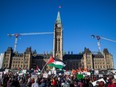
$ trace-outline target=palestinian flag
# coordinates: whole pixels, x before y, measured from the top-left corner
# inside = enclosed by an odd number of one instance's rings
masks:
[[[50,58],[47,63],[48,64],[50,64],[55,61],[53,57],[51,55]]]
[[[59,61],[55,61],[53,57],[51,56],[47,64],[49,65],[47,66],[49,66],[61,69],[66,66],[65,65],[63,62]]]

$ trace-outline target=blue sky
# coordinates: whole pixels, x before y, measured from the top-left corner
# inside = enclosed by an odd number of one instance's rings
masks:
[[[93,34],[105,37],[111,39],[116,40],[116,32],[115,34],[116,26],[116,1],[114,0],[0,0],[0,31],[1,29],[0,36],[0,53],[1,53],[6,51],[8,47],[14,47],[14,43],[15,37],[11,37],[7,36],[7,34],[16,33],[21,33],[42,32],[53,32],[54,30],[54,25],[57,15],[58,10],[60,10],[61,16],[63,27],[63,50],[67,52],[69,51],[73,51],[73,53],[78,53],[84,50],[84,46],[88,48],[92,51],[98,51],[97,42],[97,40],[91,38],[91,34]],[[18,42],[17,47],[17,51],[20,52],[24,52],[27,47],[31,46],[33,51],[34,50],[36,49],[38,53],[49,52],[53,49],[53,35],[35,35],[33,36],[20,36]],[[101,50],[105,49],[103,48],[108,48],[109,52],[113,55],[114,59],[114,63],[116,63],[116,43],[108,41],[101,39]],[[60,4],[62,7],[61,9],[57,8]]]

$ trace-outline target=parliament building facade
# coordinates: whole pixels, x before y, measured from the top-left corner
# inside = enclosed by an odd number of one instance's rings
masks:
[[[3,61],[2,68],[15,69],[19,69],[19,68],[23,69],[27,69],[36,68],[38,65],[41,70],[44,65],[45,65],[48,60],[49,60],[50,56],[54,56],[55,59],[61,61],[62,61],[66,64],[65,69],[68,70],[76,69],[81,68],[93,69],[97,70],[101,70],[114,69],[113,57],[111,53],[109,53],[108,49],[105,48],[103,51],[104,52],[98,52],[94,53],[89,50],[88,48],[84,48],[84,51],[81,53],[77,54],[69,53],[63,54],[63,33],[62,24],[60,16],[60,12],[58,11],[56,22],[54,26],[54,45],[53,54],[38,54],[34,51],[32,51],[31,47],[27,48],[24,53],[13,52],[13,49],[10,47],[5,51]]]

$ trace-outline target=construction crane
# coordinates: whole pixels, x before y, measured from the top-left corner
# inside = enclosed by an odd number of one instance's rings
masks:
[[[34,35],[40,35],[49,34],[53,34],[55,32],[38,32],[34,33],[20,33],[12,34],[8,34],[8,36],[13,37],[11,36],[15,36],[14,51],[15,53],[16,51],[17,44],[18,40],[18,37],[21,36]]]
[[[98,48],[98,52],[102,51],[101,50],[100,43],[100,39],[102,39],[112,42],[116,42],[116,40],[109,39],[101,36],[95,35],[91,35],[91,37],[97,39],[98,43],[97,41]]]

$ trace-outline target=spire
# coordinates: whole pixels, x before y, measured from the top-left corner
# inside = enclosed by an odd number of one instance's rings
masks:
[[[56,23],[61,24],[60,12],[59,10],[58,12],[56,22]]]

